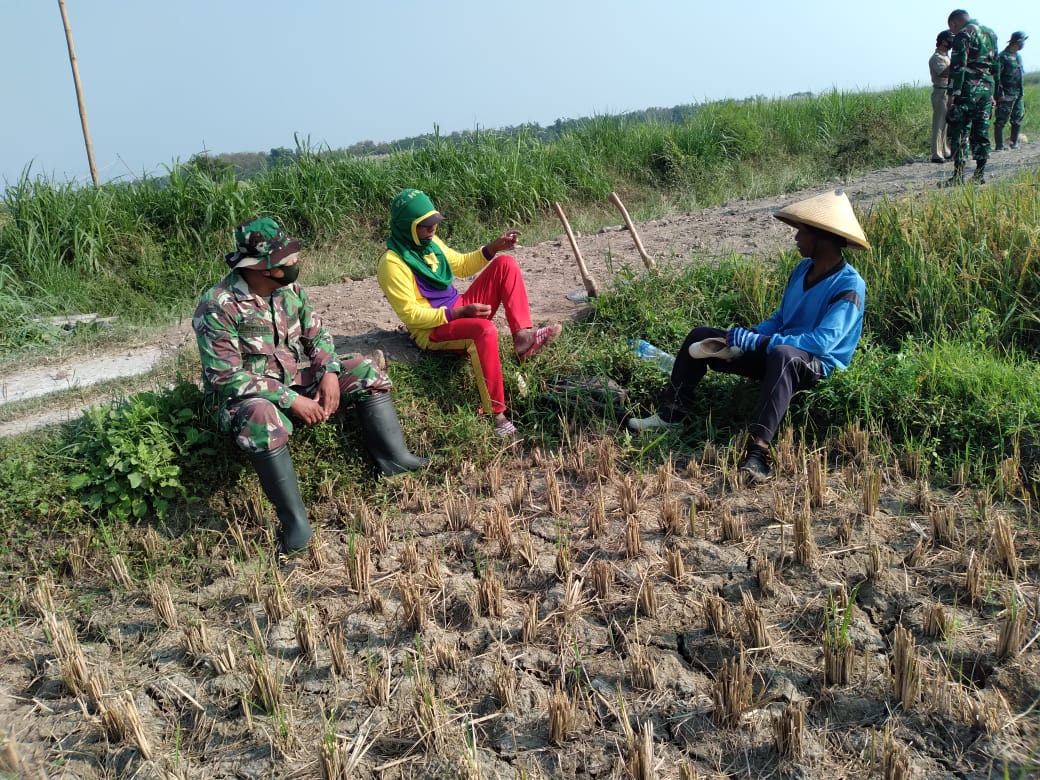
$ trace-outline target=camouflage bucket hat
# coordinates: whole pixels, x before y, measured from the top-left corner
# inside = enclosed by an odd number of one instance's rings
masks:
[[[234,234],[237,247],[236,251],[225,254],[225,261],[231,269],[254,268],[265,270],[279,266],[292,255],[300,251],[301,245],[298,240],[290,240],[273,219],[266,217],[250,219],[237,226]]]

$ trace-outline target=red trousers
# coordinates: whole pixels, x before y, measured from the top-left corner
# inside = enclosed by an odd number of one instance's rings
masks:
[[[448,351],[469,356],[480,394],[482,409],[489,414],[504,412],[506,408],[497,328],[492,321],[500,306],[503,308],[511,334],[532,327],[527,291],[516,259],[509,255],[498,255],[476,276],[455,306],[479,303],[491,306],[492,312],[488,318],[458,318],[430,331],[428,349]]]

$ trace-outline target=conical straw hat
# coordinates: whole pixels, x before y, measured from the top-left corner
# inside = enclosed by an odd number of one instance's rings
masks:
[[[850,242],[869,249],[870,245],[855,215],[849,199],[842,190],[835,190],[787,206],[774,213],[774,217],[795,227],[805,225],[821,229],[845,238]]]

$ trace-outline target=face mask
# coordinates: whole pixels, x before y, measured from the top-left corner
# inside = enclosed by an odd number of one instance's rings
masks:
[[[300,265],[298,262],[290,266],[279,266],[283,272],[283,276],[280,278],[271,277],[275,282],[281,286],[286,286],[296,281],[299,275]]]

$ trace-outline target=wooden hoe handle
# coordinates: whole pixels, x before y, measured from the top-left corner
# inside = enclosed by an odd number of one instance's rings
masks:
[[[558,216],[563,226],[573,251],[583,283],[589,297],[597,297],[599,293],[598,286],[596,282],[591,275],[587,267],[576,242],[575,238],[568,221],[559,203],[555,201],[552,205]]]
[[[656,267],[656,263],[647,253],[642,243],[639,235],[625,207],[618,196],[615,192],[610,192],[610,199],[620,211],[625,223],[633,238],[636,247],[647,269],[652,269]]]

